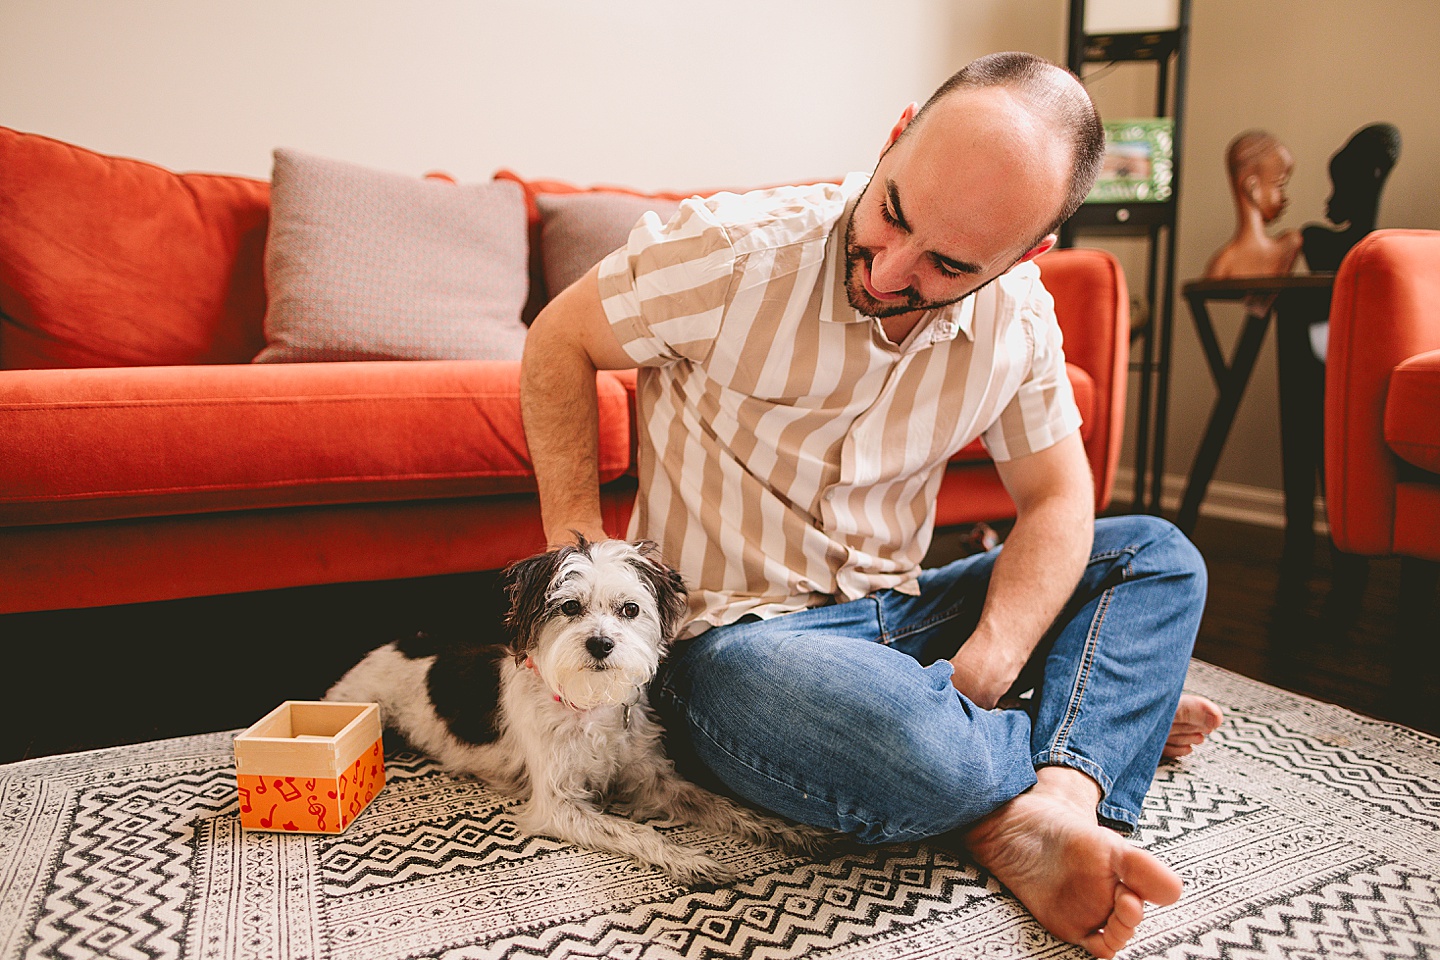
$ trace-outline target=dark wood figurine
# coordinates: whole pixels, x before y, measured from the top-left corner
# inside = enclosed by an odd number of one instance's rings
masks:
[[[1400,153],[1400,136],[1397,128],[1387,123],[1375,123],[1359,129],[1328,163],[1333,192],[1327,202],[1326,217],[1335,228],[1322,224],[1309,224],[1303,230],[1303,251],[1310,270],[1316,272],[1332,272],[1337,270],[1346,253],[1364,236],[1375,228],[1381,190]]]

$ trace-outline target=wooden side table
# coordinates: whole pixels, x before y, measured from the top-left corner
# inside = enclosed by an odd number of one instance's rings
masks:
[[[1190,473],[1176,525],[1191,533],[1272,318],[1276,319],[1281,441],[1287,548],[1309,546],[1313,541],[1313,508],[1317,473],[1322,461],[1324,368],[1312,353],[1308,334],[1311,324],[1327,320],[1334,273],[1315,273],[1304,275],[1189,281],[1183,287],[1218,395]],[[1230,359],[1224,357],[1207,306],[1210,301],[1245,301],[1250,305]]]

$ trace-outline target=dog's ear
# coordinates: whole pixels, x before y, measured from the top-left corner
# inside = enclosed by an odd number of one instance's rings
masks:
[[[561,564],[575,549],[570,547],[564,547],[518,561],[505,569],[502,578],[509,603],[504,622],[517,663],[522,663],[533,647],[536,634],[542,621],[551,584]]]
[[[634,565],[656,597],[663,636],[667,641],[673,639],[680,625],[680,619],[688,610],[688,592],[682,576],[675,570],[665,564],[655,543],[647,540],[635,542],[636,554]]]

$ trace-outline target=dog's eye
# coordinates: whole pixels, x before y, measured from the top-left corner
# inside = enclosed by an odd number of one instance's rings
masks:
[[[567,616],[573,617],[581,615],[582,610],[582,606],[579,601],[571,599],[564,602],[559,609]]]
[[[626,602],[621,608],[620,612],[623,618],[633,619],[639,616],[640,608],[638,604],[634,602]]]

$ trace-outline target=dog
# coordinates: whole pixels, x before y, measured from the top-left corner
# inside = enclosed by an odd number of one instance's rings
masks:
[[[442,641],[423,634],[374,649],[327,692],[326,700],[380,703],[383,721],[448,769],[477,776],[493,788],[524,801],[516,809],[516,822],[524,831],[624,856],[660,870],[682,885],[717,884],[736,878],[739,871],[702,852],[677,843],[641,820],[662,818],[798,853],[814,851],[829,838],[823,831],[778,820],[713,793],[679,776],[662,749],[662,730],[648,703],[647,690],[688,606],[683,578],[661,563],[654,543],[586,540],[517,562],[502,575],[509,608],[502,620],[509,644]]]

